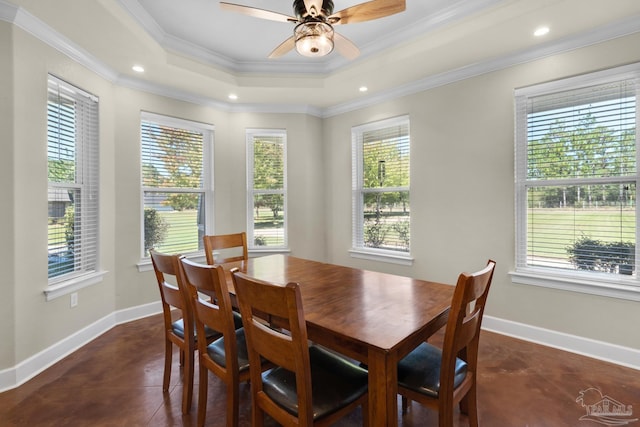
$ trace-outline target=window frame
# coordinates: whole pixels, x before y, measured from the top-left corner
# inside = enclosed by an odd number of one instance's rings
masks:
[[[50,191],[62,190],[79,191],[80,195],[79,203],[74,203],[74,212],[80,211],[80,215],[74,215],[74,230],[80,229],[79,235],[80,251],[74,251],[74,271],[47,278],[47,288],[44,290],[45,298],[48,301],[100,282],[106,272],[100,269],[100,161],[99,98],[88,92],[53,75],[47,74],[47,122],[50,118],[51,93],[57,91],[57,97],[63,96],[74,102],[74,111],[79,103],[82,111],[75,115],[74,132],[74,145],[75,177],[73,181],[61,182],[48,180],[47,188],[48,200]],[[47,153],[49,153],[49,140],[52,136],[47,123]],[[76,263],[76,256],[81,259]]]
[[[139,127],[140,133],[140,185],[141,191],[140,204],[140,253],[141,259],[137,266],[140,271],[145,270],[144,265],[150,265],[150,256],[145,254],[145,230],[144,223],[145,193],[151,192],[162,193],[175,193],[202,194],[205,206],[204,229],[201,234],[212,234],[214,229],[214,159],[215,125],[165,115],[141,110]],[[157,187],[143,186],[142,140],[142,130],[143,122],[150,122],[158,125],[195,132],[202,133],[203,137],[202,162],[202,187],[197,189],[187,189],[180,187]],[[195,257],[204,256],[204,249],[202,241],[198,242],[199,250],[181,253],[186,256]]]
[[[635,278],[618,274],[611,274],[588,271],[557,269],[526,265],[527,251],[527,179],[526,175],[527,161],[527,119],[526,106],[527,98],[573,90],[625,80],[635,80],[636,89],[636,174],[631,176],[617,177],[613,180],[635,182],[636,189],[640,183],[640,136],[638,132],[640,121],[640,63],[624,66],[517,89],[514,93],[515,137],[515,166],[514,170],[515,184],[515,269],[510,272],[512,283],[530,285],[629,300],[640,301],[640,271],[636,268]],[[640,242],[640,208],[636,202],[635,236],[636,242]],[[640,248],[636,243],[636,267],[640,266],[639,252]],[[582,185],[579,179],[566,180],[566,184]]]
[[[362,137],[364,133],[403,125],[407,125],[407,135],[409,139],[409,162],[411,166],[411,131],[409,115],[402,115],[360,125],[352,127],[352,238],[352,246],[349,251],[350,257],[402,265],[412,265],[411,243],[407,252],[369,247],[364,245],[364,193],[377,191],[364,188],[364,178],[363,161],[364,153]],[[409,176],[409,186],[383,187],[385,191],[406,191],[409,195],[409,200],[411,193],[411,180]],[[409,214],[409,226],[411,231],[411,214]],[[411,174],[410,166],[409,175]]]
[[[287,133],[286,129],[275,129],[249,128],[245,130],[246,138],[247,166],[247,242],[248,250],[252,253],[277,253],[289,251],[288,240],[288,186],[287,173],[288,169],[287,164]],[[283,150],[283,188],[280,190],[263,190],[254,188],[254,166],[255,162],[254,153],[254,147],[255,139],[262,136],[282,138]],[[278,246],[259,246],[255,245],[255,233],[253,217],[254,201],[254,196],[260,194],[282,194],[283,198],[283,244]]]

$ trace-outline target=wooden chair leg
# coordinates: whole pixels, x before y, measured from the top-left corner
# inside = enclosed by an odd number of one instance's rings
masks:
[[[468,415],[469,411],[469,393],[466,394],[461,400],[459,403],[459,408],[461,413],[467,415]]]
[[[173,350],[171,341],[165,339],[165,364],[164,368],[163,387],[163,391],[166,392],[168,391],[170,383],[171,370],[172,362],[172,350]]]
[[[475,381],[474,383],[464,399],[465,403],[465,412],[468,417],[470,427],[478,427],[478,418],[477,395],[476,386]]]
[[[208,370],[200,363],[199,372],[199,385],[198,408],[197,423],[198,427],[203,427],[205,423],[207,402],[208,396]]]
[[[263,410],[259,408],[257,404],[253,403],[252,404],[252,427],[264,427],[264,414]],[[252,400],[253,398],[255,396],[252,396]]]
[[[188,414],[191,408],[193,391],[194,375],[194,353],[190,351],[190,354],[185,354],[185,360],[183,382],[183,399],[182,410],[183,414]]]
[[[363,425],[364,427],[368,427],[369,425],[369,412],[368,397],[363,401],[362,406],[362,415]]]
[[[239,421],[239,389],[238,385],[232,379],[227,385],[227,426],[238,427]]]
[[[453,408],[454,408],[451,404],[449,407],[445,408],[440,407],[438,413],[439,423],[439,427],[453,427]]]

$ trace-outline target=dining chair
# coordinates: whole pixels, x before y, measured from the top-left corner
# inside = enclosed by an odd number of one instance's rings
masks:
[[[246,261],[248,257],[247,241],[245,232],[221,235],[204,235],[203,238],[207,264],[211,265],[220,264],[227,262],[240,261]],[[217,252],[217,256],[214,256],[214,252]]]
[[[182,412],[186,415],[190,410],[192,401],[194,368],[194,353],[196,345],[195,323],[191,299],[185,286],[182,269],[179,261],[180,255],[164,254],[151,248],[150,253],[160,293],[163,312],[165,349],[165,361],[163,383],[163,391],[167,392],[170,384],[173,344],[180,349],[180,363],[183,367],[183,385]],[[207,330],[207,339],[212,340],[221,336],[218,331]],[[181,317],[177,320],[173,320],[171,308],[179,310]],[[172,280],[172,284],[167,280]]]
[[[453,427],[454,406],[459,403],[461,412],[467,414],[471,427],[478,427],[476,379],[479,335],[486,301],[496,263],[490,259],[485,268],[473,274],[464,273],[460,274],[455,288],[445,332],[444,341],[442,349],[424,342],[398,362],[398,392],[402,397],[402,410],[404,414],[407,409],[407,399],[413,400],[438,411],[439,427]]]
[[[362,407],[364,425],[368,425],[368,374],[366,370],[335,354],[315,345],[309,346],[300,289],[296,282],[283,286],[256,279],[237,271],[233,275],[234,285],[244,324],[250,363],[252,404],[252,426],[263,427],[265,412],[283,426],[326,426],[345,416],[359,406]],[[259,361],[261,357],[273,363],[275,367],[263,373],[259,369]],[[262,318],[265,314],[278,321],[278,328],[273,328]]]
[[[239,383],[250,380],[249,361],[246,346],[245,335],[240,315],[232,310],[231,300],[224,271],[221,266],[202,265],[191,261],[183,257],[181,261],[187,287],[191,288],[197,333],[198,337],[207,335],[205,328],[220,331],[223,336],[209,344],[204,340],[197,339],[199,367],[199,391],[197,425],[204,427],[208,392],[208,372],[212,372],[226,384],[227,394],[227,406],[226,425],[237,427],[239,420]],[[200,298],[199,293],[210,298]]]

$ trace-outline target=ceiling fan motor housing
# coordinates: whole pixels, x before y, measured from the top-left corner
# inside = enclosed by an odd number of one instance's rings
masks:
[[[294,0],[293,4],[293,8],[296,15],[299,19],[304,20],[305,18],[312,17],[307,10],[305,5],[304,0]],[[334,4],[332,0],[323,0],[322,5],[322,11],[317,11],[318,15],[322,15],[326,17],[330,16],[333,12]]]

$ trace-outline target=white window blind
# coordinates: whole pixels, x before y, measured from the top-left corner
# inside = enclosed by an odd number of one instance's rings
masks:
[[[353,228],[353,248],[381,251],[409,252],[410,248],[410,150],[409,119],[405,116],[355,127],[352,130],[352,178],[353,200],[352,218]]]
[[[48,275],[50,285],[79,275],[97,271],[98,256],[99,198],[99,143],[98,120],[98,98],[55,77],[48,77],[47,124],[48,170]]]
[[[282,130],[256,130],[248,129],[247,133],[248,171],[248,210],[248,245],[253,249],[268,248],[285,248],[287,244],[286,205],[286,132]]]
[[[189,253],[203,250],[202,236],[206,233],[206,224],[211,222],[213,200],[211,179],[213,127],[209,125],[166,117],[144,112],[141,122],[141,155],[143,204],[143,257],[149,257],[148,250],[152,248],[168,253]]]
[[[638,180],[637,161],[637,136],[636,131],[638,119],[637,78],[612,76],[601,82],[580,85],[568,80],[570,88],[536,93],[535,88],[529,88],[523,93],[516,92],[516,150],[517,268],[522,269],[532,268],[601,276],[636,277],[637,200],[636,193]]]

